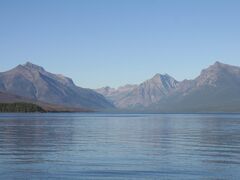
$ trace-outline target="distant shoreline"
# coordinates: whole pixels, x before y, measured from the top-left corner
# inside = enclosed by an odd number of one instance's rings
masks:
[[[45,108],[47,107],[42,107],[41,105],[33,104],[35,103],[19,102],[16,102],[12,103],[0,103],[0,113],[75,113],[73,112],[79,113],[81,112],[86,113],[95,112],[90,110],[85,110],[74,108],[69,108],[63,109],[65,108],[57,109],[57,110],[50,108],[52,109]]]

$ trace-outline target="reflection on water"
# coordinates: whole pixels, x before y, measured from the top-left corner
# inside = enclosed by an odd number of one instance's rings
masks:
[[[145,114],[130,115],[104,114],[72,114],[4,114],[0,115],[0,179],[44,179],[48,178],[91,179],[157,179],[161,178],[174,179],[232,179],[240,177],[240,115],[167,115]]]

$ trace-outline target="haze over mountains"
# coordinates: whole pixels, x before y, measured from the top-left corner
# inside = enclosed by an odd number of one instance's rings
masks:
[[[155,103],[159,102],[162,98],[168,95],[174,89],[175,89],[178,83],[175,79],[167,74],[163,75],[159,74],[157,74],[152,78],[150,79],[145,81],[139,85],[127,85],[119,88],[115,90],[110,88],[105,88],[97,89],[96,91],[103,94],[103,95],[109,99],[114,103],[116,107],[121,108],[136,108],[147,107],[152,104]]]
[[[6,72],[0,73],[0,98],[0,102],[6,101],[13,102],[29,101],[38,104],[51,106],[53,104],[59,107],[71,107],[83,109],[110,111],[109,110],[131,112],[171,112],[175,113],[208,112],[240,112],[240,67],[233,66],[217,62],[201,72],[199,76],[192,80],[185,80],[180,82],[167,74],[158,74],[140,84],[128,85],[115,89],[110,87],[106,87],[94,90],[83,88],[76,86],[71,79],[62,75],[53,74],[48,72],[43,68],[28,62],[23,65],[19,65],[15,68]]]
[[[201,74],[196,78],[192,80],[186,80],[179,82],[172,77],[166,74],[165,75],[157,74],[152,78],[138,85],[130,86],[132,88],[125,88],[125,91],[121,91],[122,87],[118,89],[105,88],[97,89],[96,91],[103,94],[107,98],[114,103],[117,108],[127,111],[162,112],[240,112],[240,68],[238,67],[217,62],[201,72]]]

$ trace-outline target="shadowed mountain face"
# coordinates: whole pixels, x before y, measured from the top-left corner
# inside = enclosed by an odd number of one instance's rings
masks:
[[[128,90],[123,93],[118,90],[108,88],[108,91],[103,91],[103,89],[96,90],[101,93],[114,102],[115,105],[121,109],[136,111],[165,112],[240,112],[240,68],[238,67],[228,65],[218,62],[206,69],[202,70],[201,74],[196,78],[192,80],[185,80],[181,82],[178,82],[173,78],[168,75],[163,75],[157,74],[151,79],[146,81],[139,85],[135,85],[133,88]]]
[[[139,85],[128,85],[121,87],[117,89],[112,89],[108,87],[99,89],[98,88],[97,92],[101,93],[109,99],[114,103],[116,107],[121,108],[145,108],[154,103],[159,102],[162,98],[166,97],[169,93],[175,89],[178,83],[175,79],[170,76],[166,74],[165,75],[157,74],[154,77],[144,82]]]
[[[98,109],[113,108],[113,105],[108,101],[107,101],[103,95],[99,94],[92,90],[83,88],[77,87],[70,78],[65,77],[62,75],[58,75],[47,72],[42,67],[29,63],[25,63],[27,64],[17,66],[17,67],[9,71],[0,73],[0,91],[6,92],[24,97],[35,100],[55,104],[67,106],[72,107],[81,107],[89,109]]]

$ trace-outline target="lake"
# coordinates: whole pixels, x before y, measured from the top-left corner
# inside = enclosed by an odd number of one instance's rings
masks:
[[[240,115],[222,114],[94,114],[62,113],[57,114],[0,114],[0,179],[119,179],[239,179],[240,175]]]

